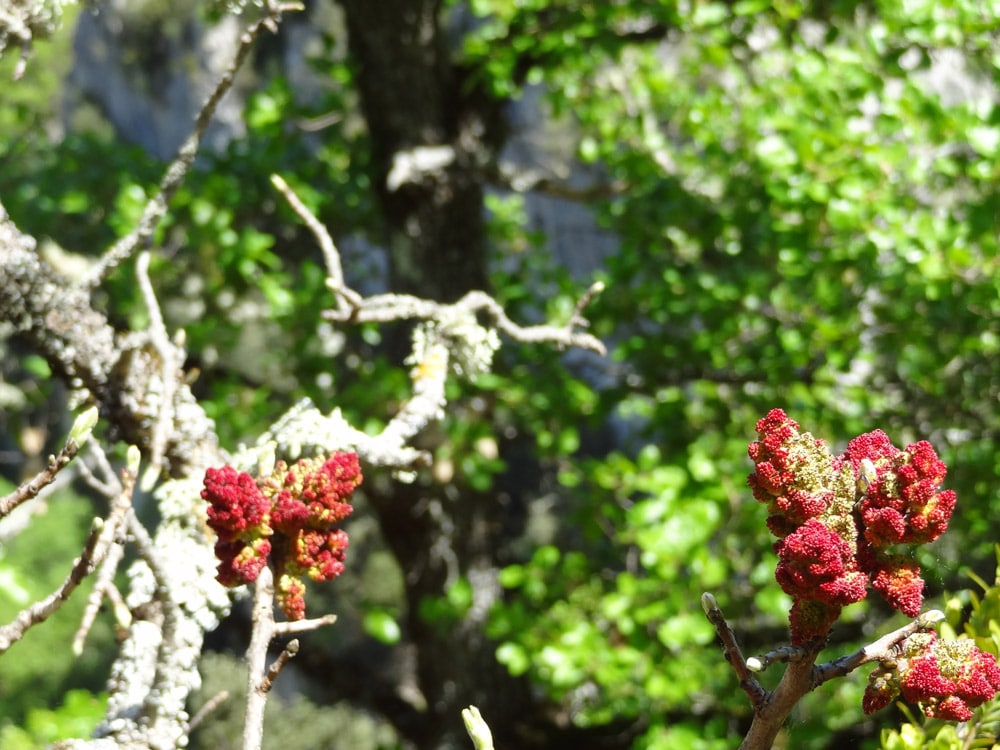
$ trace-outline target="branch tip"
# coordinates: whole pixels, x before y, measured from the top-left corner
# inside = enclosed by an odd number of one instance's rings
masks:
[[[701,597],[701,601],[703,609],[708,616],[714,611],[718,611],[719,607],[714,595],[708,592],[704,592]]]
[[[92,406],[79,414],[76,418],[70,430],[68,439],[76,442],[78,447],[82,447],[90,437],[94,428],[98,421],[98,410],[96,406]]]
[[[944,620],[946,616],[941,610],[935,610],[930,610],[920,615],[917,621],[918,626],[922,628],[931,628],[938,623]]]

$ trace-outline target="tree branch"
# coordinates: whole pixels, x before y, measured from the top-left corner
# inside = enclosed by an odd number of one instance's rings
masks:
[[[170,200],[183,182],[196,156],[202,139],[218,104],[234,83],[236,74],[243,64],[256,39],[265,28],[273,32],[284,13],[302,10],[304,6],[297,2],[280,3],[268,0],[265,7],[266,14],[247,28],[241,36],[239,46],[230,65],[223,74],[198,113],[192,132],[180,147],[174,160],[168,167],[160,183],[157,193],[147,204],[135,229],[117,241],[91,269],[83,282],[85,286],[93,287],[99,284],[108,273],[129,257],[140,247],[149,243],[158,224],[166,213]]]
[[[58,610],[86,577],[94,571],[108,553],[131,506],[131,499],[135,481],[135,470],[123,471],[122,490],[112,504],[106,519],[96,519],[81,554],[75,562],[69,574],[60,587],[46,598],[34,603],[20,612],[9,625],[0,628],[0,654],[4,653],[33,626],[44,621]]]

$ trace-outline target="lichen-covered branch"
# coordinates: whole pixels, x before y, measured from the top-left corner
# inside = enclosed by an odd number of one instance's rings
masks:
[[[22,2],[4,3],[0,10],[0,58],[12,42],[20,48],[20,56],[14,69],[13,78],[18,81],[24,74],[34,41],[49,36],[58,25],[61,18],[62,8],[69,0],[26,0]]]

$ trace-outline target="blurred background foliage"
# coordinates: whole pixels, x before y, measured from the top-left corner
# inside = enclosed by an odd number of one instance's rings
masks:
[[[505,595],[488,622],[497,657],[512,673],[529,677],[565,723],[580,727],[624,725],[622,748],[732,748],[750,713],[698,604],[702,591],[713,591],[751,654],[781,644],[789,602],[776,586],[764,511],[746,490],[746,447],[758,418],[777,405],[837,451],[855,434],[883,428],[898,446],[929,438],[947,463],[960,503],[948,535],[920,555],[931,605],[948,607],[950,628],[968,631],[996,654],[996,587],[946,598],[973,585],[970,576],[993,581],[1000,433],[1000,252],[1000,7],[981,2],[602,2],[474,0],[441,11],[472,15],[452,53],[489,95],[502,102],[542,91],[544,117],[571,142],[592,183],[579,199],[618,243],[596,268],[583,271],[551,253],[550,238],[532,222],[528,197],[497,182],[488,197],[492,289],[514,319],[565,318],[590,280],[607,284],[587,315],[612,351],[607,361],[512,344],[500,352],[497,371],[473,384],[456,384],[429,481],[488,496],[516,492],[532,498],[524,533],[508,540],[499,577]],[[371,182],[370,143],[357,115],[353,65],[333,54],[332,30],[311,64],[327,83],[320,96],[301,100],[285,77],[267,72],[245,106],[246,135],[201,156],[158,234],[154,277],[170,327],[184,327],[198,394],[227,447],[253,438],[298,397],[342,408],[355,423],[375,429],[405,395],[405,371],[383,351],[383,333],[371,328],[334,330],[316,315],[329,302],[316,243],[272,190],[267,176],[280,172],[343,243],[352,284],[377,290],[385,278],[372,247],[383,229]],[[0,113],[0,198],[21,229],[52,241],[51,253],[82,264],[132,227],[164,167],[101,125],[58,133],[49,127],[68,48],[65,35],[44,46]],[[38,706],[65,704],[67,714],[91,715],[92,705],[69,687],[100,688],[105,657],[73,664],[67,648],[74,616],[66,610],[53,622],[17,648],[0,673],[3,732],[34,732]],[[944,729],[908,722],[890,709],[870,718],[861,714],[862,675],[824,685],[802,703],[783,742],[789,747],[945,747]],[[398,642],[406,561],[391,559],[359,519],[351,537],[360,563],[329,596],[334,611],[353,612],[366,636],[388,648]],[[76,535],[52,532],[43,516],[31,526],[53,556],[21,537],[3,548],[1,593],[49,590],[75,553]],[[3,378],[26,397],[12,400],[3,415],[9,443],[53,407],[51,389],[18,358],[4,356]],[[351,740],[329,740],[355,719],[310,718],[319,710],[298,696],[274,707],[318,732],[308,747],[392,747],[399,739],[377,722]],[[876,601],[850,607],[833,634],[832,657],[900,624]],[[106,283],[101,302],[122,327],[144,326],[145,316],[128,266]],[[447,628],[472,605],[472,582],[461,578],[441,598],[422,604],[422,616]],[[222,714],[195,735],[195,746],[216,747],[235,726]],[[319,133],[293,123],[328,111],[346,113]],[[89,514],[59,516],[65,528],[85,529]],[[10,747],[28,747],[28,737],[10,734]],[[27,584],[23,570],[52,571]],[[230,665],[228,690],[243,681]],[[979,726],[996,732],[992,713]]]

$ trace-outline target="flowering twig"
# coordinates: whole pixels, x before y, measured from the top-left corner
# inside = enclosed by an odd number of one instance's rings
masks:
[[[733,634],[710,594],[703,597],[705,609],[723,641],[727,656],[754,708],[754,718],[740,750],[768,750],[794,706],[806,693],[833,678],[844,676],[866,663],[879,662],[869,677],[861,708],[869,715],[900,697],[919,705],[927,717],[966,722],[977,708],[1000,692],[1000,669],[993,655],[980,651],[972,640],[940,640],[932,627],[945,616],[935,609],[920,615],[924,585],[918,565],[898,550],[934,541],[946,530],[957,499],[953,491],[939,489],[948,469],[928,442],[920,441],[898,450],[880,429],[854,437],[841,456],[834,456],[824,442],[805,432],[780,409],[774,409],[756,423],[758,437],[747,450],[756,467],[747,480],[755,498],[769,507],[768,528],[778,540],[773,547],[779,558],[774,579],[793,600],[789,615],[791,645],[744,661]],[[855,652],[818,666],[815,662],[844,606],[864,599],[871,588],[893,607],[915,620]],[[776,689],[762,692],[747,676],[779,661],[788,664]]]
[[[853,653],[817,666],[815,673],[815,685],[817,686],[833,678],[844,676],[865,664],[889,658],[894,649],[911,635],[922,630],[929,630],[945,619],[944,613],[939,610],[929,610],[914,620]]]
[[[269,670],[265,667],[268,647],[277,635],[293,631],[287,625],[295,625],[294,632],[310,631],[332,623],[335,619],[330,616],[306,620],[299,620],[293,623],[276,623],[274,619],[274,601],[275,593],[272,574],[268,566],[264,566],[254,584],[254,591],[251,640],[246,653],[247,665],[247,700],[243,734],[243,750],[260,750],[263,734],[264,710],[269,691],[282,668],[298,651],[298,640],[292,640]]]
[[[240,37],[240,44],[230,65],[220,78],[215,88],[206,100],[198,114],[192,132],[181,146],[175,159],[168,167],[160,183],[157,193],[147,203],[136,228],[113,245],[91,269],[84,281],[86,286],[96,286],[112,270],[132,255],[137,249],[150,241],[157,226],[166,213],[169,202],[181,184],[194,161],[204,134],[219,102],[232,86],[237,72],[244,62],[254,42],[263,29],[276,30],[276,24],[284,13],[302,10],[303,6],[297,2],[267,2],[266,15],[248,27]]]

